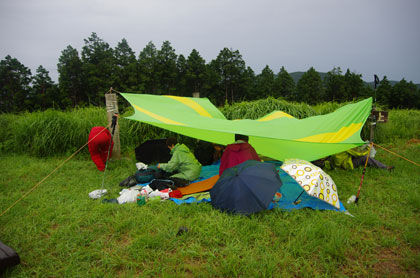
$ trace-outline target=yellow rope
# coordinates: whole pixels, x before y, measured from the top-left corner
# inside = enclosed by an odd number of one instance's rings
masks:
[[[420,164],[419,164],[404,157],[400,155],[385,148],[374,143],[373,142],[374,146],[376,146],[390,153],[411,163],[420,167]]]
[[[68,161],[72,158],[86,146],[90,142],[94,139],[110,126],[110,123],[109,125],[91,139],[80,148],[74,153],[64,161],[51,172],[33,187],[27,192],[23,195],[17,200],[9,207],[0,214],[0,217],[4,215],[4,214],[12,208],[33,191],[41,184],[50,176],[54,173],[60,168]]]

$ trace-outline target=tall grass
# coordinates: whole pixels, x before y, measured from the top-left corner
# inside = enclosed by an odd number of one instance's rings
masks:
[[[93,107],[69,110],[65,112],[54,110],[49,110],[42,112],[24,113],[19,115],[5,114],[0,114],[0,123],[3,127],[3,131],[0,136],[0,149],[4,152],[23,153],[27,153],[35,156],[42,157],[72,153],[87,142],[90,129],[94,126],[107,126],[107,116],[105,108]],[[149,139],[153,139],[177,135],[170,132],[150,125],[128,120],[121,119],[119,122],[120,130],[120,138],[123,151],[131,150],[139,144]],[[133,114],[132,108],[127,111],[122,117]],[[83,153],[87,154],[86,149]]]
[[[375,132],[375,141],[380,143],[385,142],[389,142],[391,143],[399,141],[401,139],[420,139],[420,110],[398,110],[394,109],[389,111],[389,118],[387,123],[378,123]]]
[[[48,110],[44,112],[24,113],[18,116],[1,115],[2,122],[7,122],[7,128],[6,137],[2,137],[2,151],[24,152],[41,157],[73,151],[85,143],[90,130],[94,125],[106,125],[106,114],[104,109],[92,107],[90,108],[85,108],[64,112],[53,110]]]
[[[348,102],[344,103],[330,102],[327,102],[323,103],[317,104],[313,106],[312,107],[318,115],[322,115],[334,112],[336,110],[341,107],[346,105],[350,103]]]
[[[40,157],[72,153],[87,142],[89,131],[94,126],[107,126],[107,121],[105,108],[91,107],[70,110],[65,112],[53,110],[42,112],[24,113],[19,115],[5,114],[0,114],[0,124],[3,129],[0,135],[0,148],[1,152],[26,153]],[[332,112],[346,104],[334,103],[325,103],[312,106],[302,103],[293,103],[280,99],[268,98],[250,102],[242,102],[224,106],[220,109],[227,119],[257,119],[275,110],[281,110],[299,119]],[[414,110],[391,110],[389,114],[389,122],[385,124],[378,124],[375,133],[375,143],[393,142],[402,139],[407,140],[420,137],[420,111]],[[143,123],[124,119],[124,117],[133,114],[131,107],[122,116],[119,122],[120,128],[120,139],[123,152],[131,151],[141,143],[149,139],[153,139],[176,136],[183,142],[193,148],[196,140],[183,136]],[[369,139],[369,127],[367,124],[362,133],[363,139]],[[82,152],[87,155],[86,149]]]
[[[249,102],[247,101],[231,104],[233,105],[227,105],[221,108],[221,112],[225,115],[226,118],[230,120],[239,119],[257,119],[276,110],[280,110],[289,114],[296,118],[301,119],[319,114],[309,105],[304,103],[292,103],[281,99],[277,99],[270,97],[268,98]]]

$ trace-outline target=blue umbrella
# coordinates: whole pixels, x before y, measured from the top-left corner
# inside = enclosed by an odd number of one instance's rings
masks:
[[[226,169],[221,176],[210,192],[212,206],[223,211],[247,215],[267,209],[277,190],[281,187],[282,183],[277,172],[274,164],[260,162],[253,160],[249,160],[230,168]]]

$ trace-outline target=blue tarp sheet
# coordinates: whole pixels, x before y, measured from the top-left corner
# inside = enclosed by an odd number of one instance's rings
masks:
[[[308,195],[294,179],[281,168],[282,162],[269,162],[271,163],[275,163],[276,167],[283,185],[278,191],[281,195],[280,200],[275,200],[269,205],[268,210],[276,208],[288,210],[306,208],[310,208],[320,210],[332,210],[344,212],[346,210],[340,201],[340,210],[331,205],[315,197]],[[209,192],[204,192],[184,196],[182,199],[172,198],[168,199],[179,205],[181,204],[192,203],[211,202],[211,200]],[[196,181],[200,181],[218,174],[220,163],[215,165],[203,166],[200,178]],[[297,196],[299,196],[298,200],[296,200]]]

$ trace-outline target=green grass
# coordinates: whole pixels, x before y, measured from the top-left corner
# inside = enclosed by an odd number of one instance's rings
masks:
[[[90,159],[80,158],[72,159],[24,199],[0,218],[0,239],[19,253],[22,263],[5,273],[3,277],[420,277],[420,168],[378,149],[377,158],[387,164],[397,166],[393,172],[369,168],[366,173],[360,200],[358,205],[344,203],[349,197],[357,192],[362,170],[358,169],[353,171],[335,170],[329,172],[338,187],[339,196],[353,217],[337,212],[306,209],[294,211],[277,210],[264,212],[248,217],[225,214],[215,210],[208,204],[177,205],[170,201],[149,203],[144,206],[105,204],[89,199],[88,193],[101,187],[103,174],[97,171]],[[36,158],[24,155],[3,154],[0,158],[0,214],[63,161],[66,157]],[[110,191],[108,197],[116,198],[120,189],[118,183],[135,170],[133,153],[120,160],[111,162],[107,171],[105,187]],[[420,145],[400,143],[386,146],[415,162],[420,155]],[[180,236],[176,235],[180,226],[188,227],[188,231]]]

